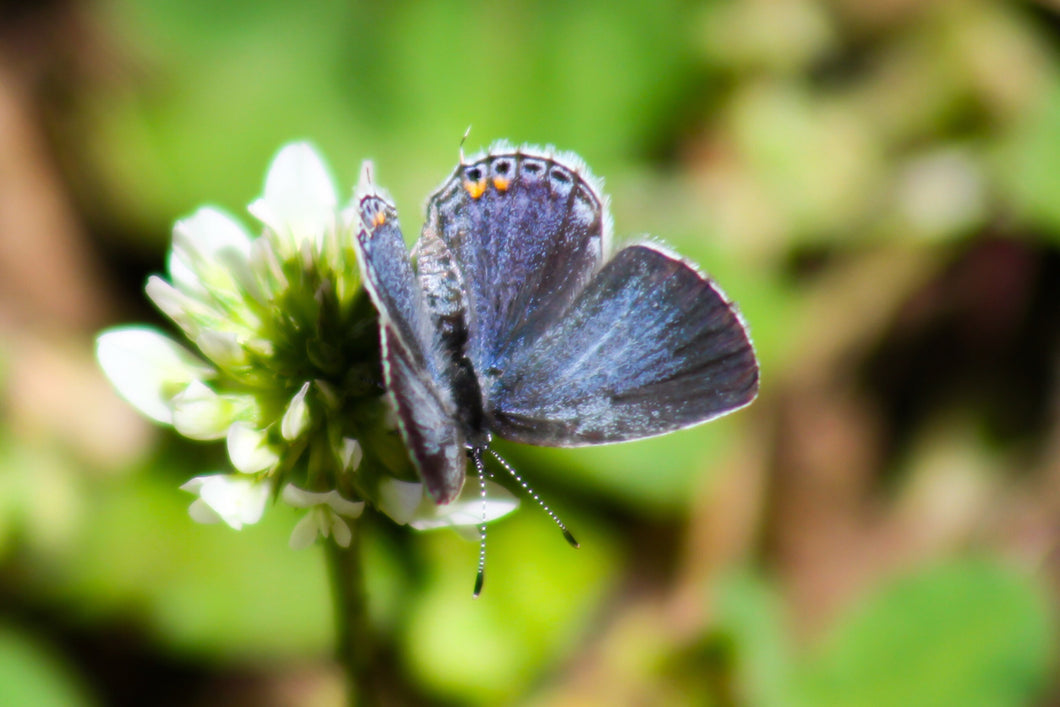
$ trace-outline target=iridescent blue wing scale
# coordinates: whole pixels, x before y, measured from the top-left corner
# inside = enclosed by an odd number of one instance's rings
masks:
[[[622,250],[581,290],[565,312],[529,347],[516,351],[488,394],[488,427],[500,437],[543,446],[575,446],[625,441],[663,434],[709,420],[748,404],[758,392],[758,365],[743,322],[717,286],[681,259],[653,245],[633,245]]]
[[[465,283],[468,338],[466,353],[485,391],[514,352],[528,348],[565,309],[601,263],[609,236],[609,225],[601,198],[577,158],[527,149],[515,150],[501,146],[484,157],[462,164],[429,200],[422,241],[441,239],[455,258]],[[427,253],[418,253],[421,269]]]

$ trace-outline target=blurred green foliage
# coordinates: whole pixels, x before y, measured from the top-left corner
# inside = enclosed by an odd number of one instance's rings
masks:
[[[1049,668],[1046,658],[1052,637],[1041,617],[1048,611],[1044,597],[1024,583],[1019,574],[989,563],[965,561],[935,567],[883,588],[852,613],[805,670],[804,702],[815,705],[875,704],[880,705],[938,704],[991,705],[1022,704]]]
[[[8,626],[0,627],[0,703],[12,705],[40,705],[44,707],[72,707],[95,704],[87,696],[85,690],[70,673],[69,668],[61,663],[50,651],[41,647],[38,640],[24,632]]]
[[[498,445],[574,530],[583,547],[574,553],[533,505],[490,530],[487,591],[470,601],[476,549],[452,534],[403,532],[371,517],[366,530],[370,605],[397,698],[442,704],[1046,705],[1060,693],[1056,672],[1057,384],[1060,216],[1060,19],[1045,2],[790,0],[560,3],[98,0],[15,12],[1,43],[3,76],[25,68],[26,97],[78,225],[74,232],[105,270],[94,288],[114,294],[105,322],[145,311],[139,289],[147,270],[159,271],[173,221],[207,202],[237,213],[259,192],[267,161],[283,142],[309,137],[330,160],[337,182],[351,189],[362,159],[375,159],[378,180],[394,194],[411,240],[425,196],[452,170],[467,125],[469,151],[501,138],[575,150],[607,181],[619,239],[652,233],[703,266],[742,307],[762,361],[762,397],[752,408],[708,426],[634,444],[576,451]],[[224,463],[223,452],[179,442],[118,415],[101,387],[71,385],[52,358],[29,357],[50,387],[20,395],[27,342],[41,337],[87,372],[91,333],[105,321],[53,323],[16,315],[0,332],[0,696],[0,704],[132,703],[179,684],[168,704],[327,704],[337,677],[328,662],[335,630],[321,556],[286,549],[296,514],[278,508],[243,532],[191,523],[180,482]],[[985,435],[983,419],[1010,405],[1046,413],[1013,418],[1014,435]],[[994,413],[977,409],[975,387],[996,373],[1007,396]],[[99,452],[79,431],[93,415],[110,420]],[[234,697],[231,675],[254,675],[258,691]],[[914,374],[934,350],[942,361],[922,379]]]

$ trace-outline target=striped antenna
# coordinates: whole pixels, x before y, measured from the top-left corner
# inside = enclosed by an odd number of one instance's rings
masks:
[[[480,546],[479,559],[473,597],[477,598],[481,593],[484,582],[484,574],[486,554],[486,537],[487,501],[486,474],[480,451],[472,450],[472,456],[479,476],[482,505],[482,519],[479,527],[480,537]]]
[[[469,125],[460,141],[459,146],[459,162],[462,166],[465,162],[465,158],[463,150],[463,146],[470,134],[472,127],[473,126]]]
[[[579,548],[579,544],[562,521],[554,512],[513,468],[509,463],[493,450],[489,448],[489,453],[500,463],[515,480],[539,506],[556,524],[561,530],[566,541],[574,548]],[[476,457],[476,461],[479,466],[480,479],[482,477],[481,461]],[[480,564],[484,558],[484,544],[483,553]],[[484,525],[482,531],[484,541]],[[485,483],[483,478],[482,483]]]

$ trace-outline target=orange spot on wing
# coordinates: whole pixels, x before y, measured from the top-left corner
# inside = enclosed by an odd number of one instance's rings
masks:
[[[484,180],[479,182],[464,182],[464,187],[465,189],[473,199],[477,199],[482,196],[486,189],[486,183]]]
[[[385,212],[379,210],[373,218],[373,225],[376,227],[382,226],[386,222],[387,218]]]
[[[499,177],[494,177],[493,182],[494,186],[498,191],[503,192],[507,190],[510,184],[510,181],[511,180]]]

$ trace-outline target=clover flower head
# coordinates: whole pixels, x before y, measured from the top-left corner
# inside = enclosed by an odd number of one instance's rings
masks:
[[[420,483],[394,427],[393,414],[382,394],[376,314],[361,285],[353,242],[356,232],[350,209],[343,210],[325,165],[314,149],[304,142],[283,147],[269,169],[263,193],[248,209],[261,225],[261,235],[252,236],[239,221],[217,208],[205,206],[176,224],[167,263],[168,277],[150,276],[145,289],[152,302],[182,331],[186,344],[147,326],[122,326],[101,333],[97,340],[97,359],[121,395],[144,414],[194,440],[225,440],[232,471],[195,477],[181,487],[197,496],[189,512],[199,522],[224,522],[236,530],[259,521],[270,498],[307,511],[294,529],[290,545],[302,548],[321,536],[347,547],[352,537],[348,521],[359,516],[367,502],[397,521],[418,528],[477,526],[483,519],[483,503],[476,489],[448,506],[435,506]],[[501,487],[490,483],[485,506],[488,520],[514,510],[516,499]]]

